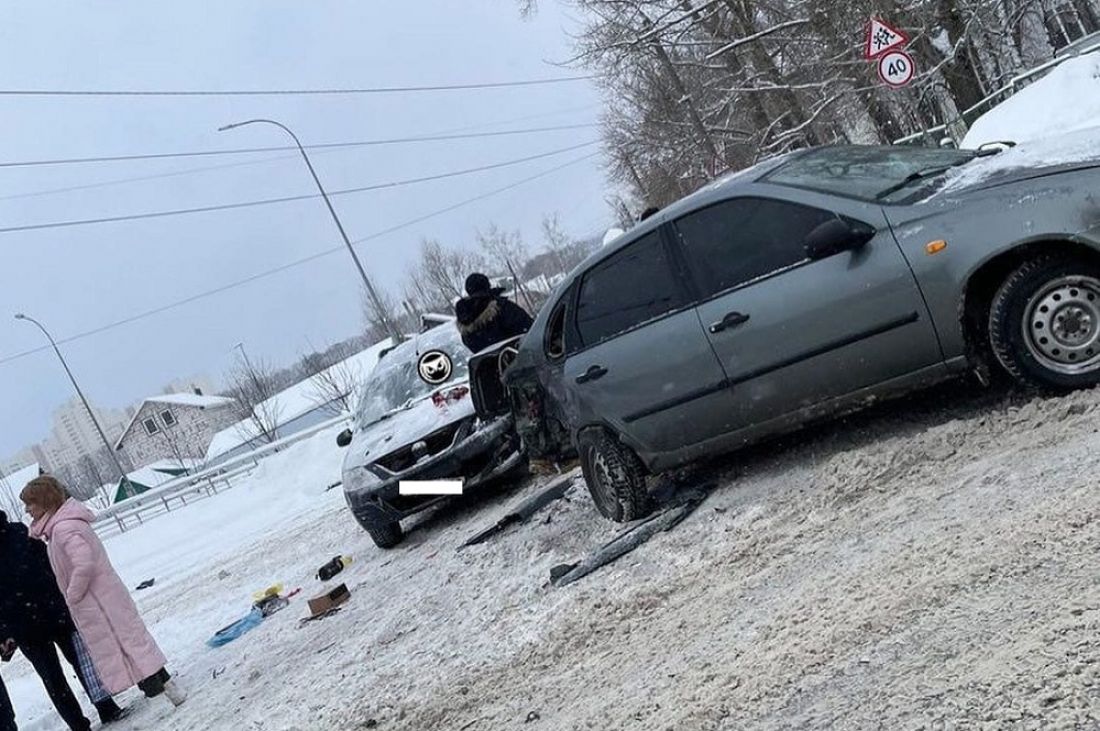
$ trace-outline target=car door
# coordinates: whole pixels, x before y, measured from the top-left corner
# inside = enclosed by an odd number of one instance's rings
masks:
[[[701,296],[697,314],[725,371],[734,404],[730,425],[735,429],[762,424],[770,419],[940,363],[942,356],[932,323],[912,273],[901,254],[878,207],[856,203],[826,207],[836,199],[811,196],[815,204],[769,197],[746,196],[724,200],[675,220],[675,236]],[[806,258],[804,240],[816,226],[841,216],[857,219],[877,230],[873,238],[856,251],[845,251],[813,261]]]
[[[622,435],[643,455],[673,450],[718,433],[732,406],[723,371],[699,323],[681,272],[674,264],[669,242],[661,230],[655,229],[591,267],[582,277],[577,290],[572,327],[578,342],[575,349],[566,355],[563,376],[574,409],[573,426],[606,423]]]

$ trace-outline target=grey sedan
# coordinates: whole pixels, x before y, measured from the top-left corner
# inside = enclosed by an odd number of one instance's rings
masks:
[[[1055,389],[1087,387],[1100,382],[1100,159],[1058,162],[1000,147],[975,151],[849,146],[802,151],[725,178],[659,212],[592,256],[569,276],[542,311],[505,376],[518,427],[532,458],[577,450],[595,505],[606,517],[625,522],[647,512],[646,475],[797,427],[813,418],[851,410],[871,400],[908,391],[958,374],[973,373],[986,380],[996,369],[1027,385]]]

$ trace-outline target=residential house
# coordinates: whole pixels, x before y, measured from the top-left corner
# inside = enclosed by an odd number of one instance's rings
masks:
[[[149,397],[144,400],[115,444],[115,449],[123,453],[132,466],[140,468],[162,460],[174,461],[178,464],[186,464],[188,460],[202,459],[215,435],[229,425],[237,421],[236,402],[231,398],[203,395],[199,393],[177,393]]]

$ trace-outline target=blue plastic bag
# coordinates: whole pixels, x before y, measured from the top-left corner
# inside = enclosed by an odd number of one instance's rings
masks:
[[[264,617],[260,609],[254,607],[247,616],[225,627],[217,632],[207,641],[207,645],[213,648],[220,647],[229,643],[256,627],[263,621]]]

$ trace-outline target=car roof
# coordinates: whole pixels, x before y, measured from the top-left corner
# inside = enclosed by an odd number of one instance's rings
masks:
[[[667,206],[645,220],[639,222],[613,241],[593,252],[556,287],[552,299],[571,285],[576,278],[596,263],[660,227],[665,223],[697,208],[713,199],[727,197],[739,188],[755,182],[790,160],[817,148],[811,148],[777,156],[744,169],[728,173],[708,183],[696,191]]]

